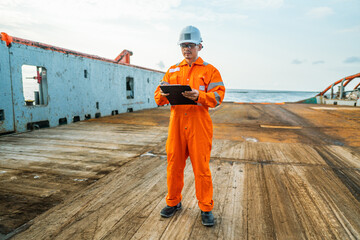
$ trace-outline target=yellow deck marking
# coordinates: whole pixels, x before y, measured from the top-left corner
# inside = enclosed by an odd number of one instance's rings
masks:
[[[300,126],[284,126],[268,125],[260,125],[260,127],[265,128],[269,128],[284,129],[302,129],[302,127]]]
[[[311,107],[312,109],[319,110],[359,110],[360,108],[354,107]]]

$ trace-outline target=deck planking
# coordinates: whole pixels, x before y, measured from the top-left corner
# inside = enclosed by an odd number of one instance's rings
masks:
[[[185,183],[183,191],[183,209],[170,219],[160,218],[159,211],[165,206],[166,184],[166,160],[165,145],[169,112],[169,107],[147,110],[91,120],[54,128],[0,137],[0,171],[7,171],[0,175],[0,191],[8,196],[17,196],[12,203],[0,201],[0,208],[9,214],[2,214],[0,223],[5,234],[25,223],[12,239],[360,239],[360,114],[352,108],[336,106],[330,109],[317,105],[294,104],[272,105],[224,103],[221,107],[210,111],[214,124],[214,139],[210,165],[213,177],[216,225],[212,228],[201,226],[200,213],[197,204],[191,165],[188,159],[185,171]],[[35,203],[47,205],[35,211],[25,209]],[[16,212],[28,216],[12,223],[9,219],[16,219]],[[261,125],[270,125],[276,128],[262,128]],[[284,128],[287,126],[299,126],[302,128]],[[21,196],[26,201],[19,201]]]

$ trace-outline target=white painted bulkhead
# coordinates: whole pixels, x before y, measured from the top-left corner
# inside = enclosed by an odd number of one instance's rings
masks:
[[[4,41],[0,41],[0,112],[1,116],[0,121],[0,133],[5,132],[14,131],[14,117],[12,100],[12,96],[11,92],[12,92],[9,61],[9,52]]]
[[[16,132],[25,132],[29,123],[48,121],[50,128],[59,125],[59,119],[66,119],[67,124],[73,122],[73,118],[78,116],[80,120],[84,120],[86,115],[90,115],[93,119],[97,115],[105,116],[110,115],[116,111],[120,113],[155,107],[157,106],[153,98],[154,90],[164,75],[163,72],[138,67],[130,65],[125,65],[49,50],[17,43],[12,43],[11,48],[7,47],[5,41],[0,41],[0,73],[1,78],[0,85],[0,107],[4,112],[4,118],[0,123],[0,133],[15,131]],[[23,92],[22,65],[40,66],[46,68],[47,84],[47,105],[26,106]],[[134,99],[128,99],[126,95],[126,77],[134,78]]]

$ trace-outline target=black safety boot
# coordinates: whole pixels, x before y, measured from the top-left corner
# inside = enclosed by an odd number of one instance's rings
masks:
[[[172,207],[168,206],[165,207],[161,210],[160,215],[163,217],[168,218],[174,215],[176,211],[181,209],[182,207],[181,202],[179,203],[175,206]]]
[[[210,227],[214,225],[214,217],[212,213],[212,211],[206,212],[201,211],[202,224],[205,226],[206,226]]]

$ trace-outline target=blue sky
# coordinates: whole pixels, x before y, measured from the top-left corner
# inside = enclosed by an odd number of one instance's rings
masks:
[[[64,0],[1,0],[0,5],[0,31],[23,38],[113,59],[125,48],[134,52],[130,63],[165,71],[172,65],[183,59],[177,43],[179,32],[185,25],[194,25],[200,29],[204,42],[204,49],[199,53],[202,58],[219,69],[227,88],[289,90],[306,90],[321,91],[333,82],[346,76],[360,72],[360,0],[239,0],[235,1],[229,0],[188,1],[174,0],[80,0],[76,1]]]

